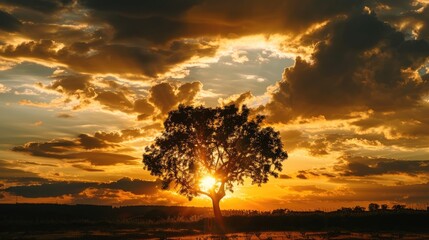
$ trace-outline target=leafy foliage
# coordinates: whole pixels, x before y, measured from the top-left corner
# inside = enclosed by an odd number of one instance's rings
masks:
[[[199,194],[205,194],[211,197],[218,193],[223,198],[225,190],[233,191],[233,183],[243,184],[245,178],[252,178],[252,184],[260,185],[267,182],[270,175],[276,177],[282,169],[282,161],[287,158],[287,153],[283,149],[279,134],[270,127],[261,127],[264,117],[259,115],[253,119],[249,119],[249,109],[244,105],[241,110],[232,105],[221,108],[212,108],[185,106],[181,105],[177,110],[170,112],[164,124],[164,130],[151,146],[146,147],[143,157],[145,168],[150,171],[152,175],[158,176],[162,181],[164,189],[168,189],[173,182],[179,193],[191,199]],[[206,175],[210,175],[216,178],[218,184],[209,192],[203,192],[198,185],[199,180]]]

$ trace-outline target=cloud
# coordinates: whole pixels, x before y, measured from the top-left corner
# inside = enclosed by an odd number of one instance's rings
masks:
[[[302,173],[299,173],[296,177],[300,179],[308,179],[306,175]]]
[[[175,41],[164,47],[140,46],[131,46],[124,44],[110,44],[102,42],[86,42],[74,43],[66,46],[53,40],[41,40],[39,41],[33,41],[23,42],[17,45],[11,44],[0,46],[0,56],[7,58],[21,58],[29,60],[39,59],[41,61],[48,61],[55,64],[61,65],[65,65],[74,70],[85,73],[98,74],[135,75],[139,75],[154,78],[161,74],[168,72],[171,68],[192,58],[199,57],[213,56],[218,47],[207,42],[201,41],[184,42],[186,41]]]
[[[125,154],[120,153],[125,147],[121,145],[122,142],[134,139],[143,136],[144,131],[137,129],[125,129],[120,131],[107,132],[99,131],[92,135],[84,134],[80,134],[74,139],[56,139],[45,142],[29,142],[21,146],[17,146],[12,148],[13,151],[26,153],[35,156],[69,161],[74,167],[88,171],[99,171],[88,166],[80,164],[85,161],[93,166],[107,166],[121,164],[133,165],[136,164],[136,158]]]
[[[68,119],[73,118],[74,118],[74,116],[70,114],[66,113],[60,113],[56,115],[58,118]]]
[[[130,110],[133,106],[133,105],[123,92],[102,91],[100,91],[94,99],[109,109],[114,110],[119,110],[125,112],[130,111]]]
[[[420,106],[416,106],[412,108],[404,109],[400,109],[387,114],[372,112],[368,117],[354,121],[352,124],[359,127],[359,129],[365,132],[372,131],[376,129],[384,128],[386,132],[385,135],[390,138],[393,139],[403,140],[401,145],[407,145],[407,140],[409,143],[412,138],[414,147],[424,147],[428,146],[429,126],[429,105],[423,104]],[[399,145],[399,140],[395,142]]]
[[[89,172],[104,172],[104,170],[103,169],[93,168],[93,167],[82,164],[73,164],[72,166],[79,169]]]
[[[78,137],[80,144],[84,149],[94,149],[105,148],[110,147],[115,145],[113,145],[109,144],[104,141],[103,140],[96,137],[90,136],[86,134],[79,134]]]
[[[165,114],[174,108],[181,104],[189,105],[194,103],[198,93],[202,88],[202,84],[199,82],[185,83],[179,86],[178,87],[169,83],[165,82],[154,86],[149,90],[150,94],[149,101],[153,103],[160,111],[163,114]]]
[[[143,99],[137,99],[134,103],[133,111],[139,113],[138,120],[142,120],[146,118],[151,116],[154,113],[155,109],[154,105],[149,102],[148,99],[141,98]]]
[[[73,109],[78,109],[83,108],[92,104],[98,104],[103,108],[112,111],[120,111],[127,114],[133,115],[137,114],[137,120],[143,120],[153,118],[157,118],[164,115],[169,111],[181,104],[189,105],[198,103],[198,99],[203,86],[201,82],[190,82],[186,83],[170,82],[164,82],[156,84],[150,87],[146,96],[136,91],[127,84],[120,84],[110,80],[94,78],[86,74],[61,73],[52,75],[54,79],[50,84],[46,85],[37,82],[37,86],[43,89],[55,91],[63,95],[55,103],[62,101],[66,104],[73,102]],[[40,105],[27,100],[28,102],[21,101],[24,105]],[[42,105],[49,106],[49,102]]]
[[[10,91],[11,89],[2,84],[0,84],[0,95],[2,93],[6,93]]]
[[[246,92],[243,92],[245,93],[230,96],[227,98],[226,99],[220,98],[218,101],[221,106],[225,106],[233,104],[239,107],[247,103],[250,99],[254,98],[254,97],[250,91]]]
[[[75,159],[79,159],[71,162],[80,162],[80,160],[82,160],[87,161],[91,163],[91,165],[98,166],[107,166],[120,164],[133,165],[139,164],[135,161],[137,158],[127,155],[124,154],[110,153],[94,151],[95,152],[83,152],[66,154],[62,156],[58,156],[55,158]]]
[[[346,18],[334,21],[318,32],[311,34],[311,39],[325,39],[318,41],[310,62],[298,57],[293,67],[284,70],[284,80],[278,84],[278,89],[272,95],[272,101],[266,106],[271,114],[271,121],[280,122],[285,122],[298,117],[315,117],[322,115],[329,119],[336,118],[347,118],[351,112],[372,110],[383,112],[410,108],[419,104],[423,95],[429,90],[429,82],[415,73],[425,62],[429,54],[429,44],[423,40],[406,40],[404,35],[380,20],[373,14],[357,14]]]
[[[342,166],[338,166],[337,169],[343,171],[342,175],[347,176],[370,176],[388,174],[405,174],[413,176],[419,174],[429,174],[429,160],[402,160],[379,158],[364,157],[354,156],[346,156],[342,158],[347,162]]]
[[[70,160],[71,163],[82,162],[86,161],[95,166],[106,166],[120,164],[125,164],[132,165],[136,164],[135,159],[137,158],[128,155],[115,153],[109,153],[98,151],[85,151],[85,148],[78,148],[83,146],[76,145],[70,146],[66,146],[56,145],[56,147],[50,148],[45,146],[54,143],[59,144],[62,142],[68,142],[65,140],[54,140],[50,142],[44,142],[40,143],[30,142],[22,146],[18,146],[11,149],[16,152],[22,152],[27,153],[34,156],[57,159],[60,160]]]
[[[411,38],[418,39],[424,39],[429,40],[429,28],[428,24],[429,16],[429,10],[427,2],[415,0],[409,1],[404,0],[396,1],[391,1],[384,0],[380,1],[368,1],[368,5],[375,9],[381,19],[391,24],[403,32],[407,33]]]
[[[320,200],[326,201],[353,202],[355,203],[363,201],[370,202],[390,202],[394,203],[417,204],[426,203],[429,199],[427,192],[429,189],[429,183],[424,183],[404,185],[397,185],[389,186],[374,182],[365,182],[349,180],[347,183],[347,189],[342,189],[348,194],[339,194],[316,197]]]
[[[325,0],[322,5],[318,0],[307,0],[302,2],[277,0],[267,3],[261,0],[247,1],[244,8],[241,2],[187,0],[175,2],[167,1],[142,1],[128,0],[120,4],[113,1],[83,0],[76,1],[72,0],[57,1],[49,0],[40,0],[30,3],[20,0],[16,1],[6,0],[1,3],[24,22],[20,35],[30,41],[8,41],[0,47],[0,55],[10,59],[31,61],[60,66],[66,66],[81,73],[98,74],[114,74],[137,79],[157,78],[187,61],[214,56],[218,48],[217,44],[219,37],[228,38],[259,34],[286,34],[304,32],[313,25],[350,12],[362,5],[358,0],[343,1],[335,0]]]
[[[296,178],[305,180],[306,179],[316,179],[327,178],[329,182],[338,183],[344,183],[347,187],[348,182],[358,179],[362,179],[362,184],[367,181],[376,181],[381,184],[386,184],[391,185],[392,179],[395,183],[402,182],[408,184],[422,183],[429,175],[429,160],[403,160],[366,156],[359,156],[345,155],[338,158],[331,167],[317,167],[305,170],[299,170],[297,173]],[[391,175],[397,175],[397,180],[391,177]]]
[[[25,0],[3,0],[2,3],[9,6],[26,8],[29,9],[47,14],[52,14],[60,10],[73,3],[73,0],[34,0],[30,2]]]
[[[65,74],[63,75],[58,75],[54,76],[55,80],[51,82],[49,86],[45,86],[46,89],[54,90],[61,93],[68,95],[77,95],[78,98],[80,94],[85,94],[85,96],[94,96],[94,87],[91,82],[91,78],[89,75],[79,74]],[[39,85],[43,87],[40,82]]]
[[[84,191],[89,188],[120,190],[132,193],[136,195],[152,195],[157,193],[160,184],[156,181],[146,181],[137,179],[123,178],[116,181],[107,183],[87,182],[53,182],[36,185],[20,186],[14,186],[3,189],[3,192],[5,192],[28,198],[60,197],[66,195],[76,195]]]
[[[268,34],[303,31],[311,25],[348,12],[360,5],[359,1],[347,1],[329,0],[322,3],[314,0],[298,1],[288,1],[276,0],[268,2],[259,0],[252,0],[244,2],[238,1],[207,1],[191,0],[172,3],[164,1],[155,2],[151,1],[140,2],[131,0],[121,4],[111,2],[107,4],[101,1],[85,0],[79,2],[85,7],[92,10],[94,19],[108,23],[114,29],[115,37],[119,39],[130,39],[141,38],[157,43],[162,43],[181,38],[189,38],[205,36],[214,36],[231,37],[264,33]]]
[[[146,1],[130,0],[125,0],[124,2],[120,3],[114,0],[80,0],[79,3],[89,9],[97,11],[101,13],[109,14],[114,14],[127,15],[139,17],[143,16],[143,17],[147,16],[160,15],[168,17],[169,16],[177,16],[183,13],[190,8],[202,1],[198,0],[185,0],[172,2],[168,0],[150,0]]]
[[[293,178],[285,174],[280,174],[279,178],[282,179],[290,179]]]
[[[65,183],[55,182],[57,183],[52,183],[37,185],[19,186],[15,186],[4,189],[3,191],[16,195],[25,197],[30,198],[53,197],[61,196],[69,194],[76,194],[93,185],[93,183],[83,182]]]
[[[1,10],[0,11],[0,30],[2,30],[8,32],[18,32],[22,25],[22,23],[13,16],[8,13]]]
[[[44,183],[50,181],[46,179],[41,177],[36,173],[31,172],[16,168],[17,167],[13,164],[9,162],[2,160],[0,160],[0,180],[3,181],[10,183],[24,184],[37,183]]]

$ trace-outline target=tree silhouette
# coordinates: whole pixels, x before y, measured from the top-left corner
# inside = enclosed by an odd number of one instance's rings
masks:
[[[370,203],[368,206],[368,210],[371,211],[376,211],[380,209],[380,205],[376,203]]]
[[[164,123],[164,129],[161,135],[155,139],[154,143],[146,148],[143,157],[144,168],[150,171],[152,175],[157,176],[161,179],[163,189],[168,189],[173,186],[181,194],[185,196],[191,201],[194,196],[205,195],[211,198],[213,206],[214,215],[219,227],[223,230],[222,218],[219,203],[227,190],[232,192],[234,184],[243,184],[245,178],[250,178],[253,184],[260,185],[267,182],[270,175],[276,177],[282,169],[282,161],[287,158],[287,154],[283,149],[279,134],[270,127],[261,127],[264,117],[259,115],[253,118],[249,118],[249,109],[245,106],[240,109],[233,105],[222,107],[213,108],[185,106],[181,105],[177,110],[171,111]],[[202,185],[203,179],[209,179],[210,185]]]

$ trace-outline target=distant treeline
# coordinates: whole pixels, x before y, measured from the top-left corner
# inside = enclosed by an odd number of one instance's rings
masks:
[[[88,205],[27,204],[0,204],[0,227],[1,231],[18,231],[24,228],[32,230],[48,231],[49,229],[64,230],[80,229],[84,227],[93,228],[133,228],[137,227],[142,229],[159,228],[176,228],[193,230],[201,232],[209,231],[213,223],[212,208],[171,206],[131,206],[119,207]],[[271,211],[228,210],[223,211],[225,224],[232,231],[368,231],[412,231],[429,232],[429,211],[408,209],[404,205],[388,208],[369,204],[368,211],[364,207],[344,208],[331,212],[314,211],[308,212],[291,211],[286,209],[278,209]]]

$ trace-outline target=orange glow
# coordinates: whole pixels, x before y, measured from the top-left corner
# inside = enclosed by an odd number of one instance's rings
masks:
[[[204,177],[200,180],[200,182],[199,186],[201,190],[207,192],[213,189],[216,183],[216,179],[213,177],[209,175],[208,175]]]

